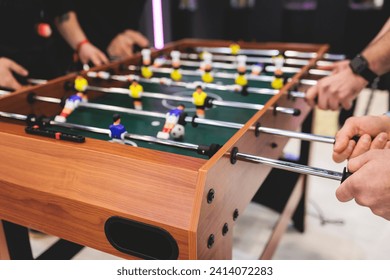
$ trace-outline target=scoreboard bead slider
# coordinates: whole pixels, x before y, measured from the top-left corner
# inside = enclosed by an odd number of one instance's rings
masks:
[[[50,130],[42,128],[37,125],[33,125],[35,126],[28,126],[24,129],[26,133],[40,136],[51,138],[58,140],[62,140],[79,143],[84,143],[85,141],[85,137],[80,135],[65,133],[63,132]]]
[[[85,143],[85,137],[80,135],[66,133],[59,131],[55,131],[44,128],[44,122],[45,124],[44,118],[37,118],[34,114],[28,115],[24,115],[12,113],[2,112],[0,110],[0,117],[8,118],[16,120],[25,121],[27,125],[25,129],[26,133],[40,136],[54,139],[68,141],[78,143]]]

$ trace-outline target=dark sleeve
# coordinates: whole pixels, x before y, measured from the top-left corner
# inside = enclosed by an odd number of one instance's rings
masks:
[[[146,1],[142,0],[136,0],[128,1],[118,0],[120,8],[123,4],[123,9],[116,7],[111,6],[109,13],[110,21],[115,22],[113,25],[113,31],[120,32],[126,29],[130,29],[137,30],[139,29],[139,24],[141,16],[143,12]]]
[[[50,0],[45,0],[43,1],[47,19],[51,21],[53,21],[56,17],[61,16],[65,14],[70,11],[74,10],[74,4],[72,0],[54,0],[56,1]]]
[[[75,6],[75,10],[82,28],[90,41],[102,50],[106,50],[109,44],[114,37],[126,29],[139,30],[139,23],[145,4],[146,0],[117,0],[103,1],[81,0],[74,0]]]

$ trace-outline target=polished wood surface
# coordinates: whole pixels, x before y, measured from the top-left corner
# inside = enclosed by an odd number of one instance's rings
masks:
[[[178,240],[183,240],[182,244],[186,244],[188,237],[185,230],[188,226],[192,209],[198,169],[202,166],[204,160],[170,154],[139,148],[126,147],[122,145],[115,145],[92,139],[87,140],[88,144],[74,144],[54,140],[50,141],[36,137],[25,136],[21,127],[17,127],[7,124],[0,124],[0,151],[2,175],[0,181],[0,210],[2,219],[33,228],[37,230],[58,236],[68,240],[111,253],[115,253],[103,234],[104,223],[110,216],[118,216],[135,220],[167,229]],[[187,248],[180,248],[181,258],[186,258]],[[19,167],[23,161],[23,169]]]
[[[290,100],[285,93],[314,64],[313,60],[297,75],[259,111],[209,160],[195,158],[141,148],[137,148],[114,144],[88,138],[86,143],[78,144],[26,135],[22,124],[0,122],[0,171],[0,220],[5,220],[28,227],[115,255],[126,258],[138,258],[116,250],[108,241],[104,233],[104,225],[108,218],[117,216],[162,228],[172,235],[179,247],[179,259],[228,259],[232,257],[233,212],[236,208],[241,214],[271,169],[258,164],[238,162],[233,166],[229,160],[229,153],[233,147],[238,147],[241,152],[273,158],[279,157],[288,139],[266,135],[255,136],[252,128],[258,120],[263,126],[294,130],[298,128],[310,110],[303,100]],[[50,115],[58,111],[58,106],[41,103],[28,104],[26,98],[29,93],[60,98],[70,94],[64,88],[64,82],[73,80],[76,75],[72,74],[49,82],[45,85],[31,87],[0,99],[0,110],[24,114],[32,113]],[[314,45],[272,43],[267,44],[243,43],[242,48],[276,48],[318,52],[320,57],[327,47]],[[172,49],[199,46],[228,46],[230,42],[184,40],[169,45],[163,50],[154,52],[153,57]],[[301,115],[296,117],[273,113],[270,109],[276,105],[301,109]],[[139,55],[134,58],[97,68],[103,70],[108,69],[120,73],[120,64],[135,63],[140,59]],[[212,203],[207,203],[207,193],[212,187],[215,191],[215,198]],[[216,237],[213,246],[206,246],[211,233]],[[222,235],[222,227],[226,223],[229,229],[226,235]],[[2,253],[1,258],[8,257]]]

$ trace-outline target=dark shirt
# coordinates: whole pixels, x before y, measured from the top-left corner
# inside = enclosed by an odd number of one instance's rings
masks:
[[[36,29],[38,24],[43,22],[48,23],[54,28],[53,21],[55,17],[62,15],[69,11],[71,7],[67,0],[0,0],[0,57],[7,57],[15,61],[28,69],[31,75],[40,78],[46,78],[53,74],[51,67],[52,44],[52,37],[46,38],[39,36]]]
[[[78,17],[81,26],[89,40],[102,51],[106,52],[108,45],[114,37],[126,29],[138,30],[140,18],[143,11],[146,0],[114,0],[106,1],[84,0],[73,0],[76,13]]]

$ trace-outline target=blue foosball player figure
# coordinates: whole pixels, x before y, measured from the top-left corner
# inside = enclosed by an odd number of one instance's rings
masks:
[[[181,120],[185,118],[185,113],[184,111],[185,107],[183,104],[179,104],[176,108],[170,110],[167,114],[165,123],[162,131],[158,132],[157,137],[157,138],[164,139],[169,139],[170,135],[172,138],[177,139],[183,138],[184,134],[184,128],[183,124]]]
[[[82,102],[86,102],[87,98],[85,94],[82,92],[76,92],[78,93],[72,95],[68,98],[66,99],[64,107],[59,115],[56,116],[54,120],[57,122],[60,122],[65,123],[67,119],[68,116],[77,108],[81,101]]]
[[[114,114],[113,117],[113,124],[112,124],[109,126],[110,132],[109,136],[113,139],[111,140],[119,140],[123,141],[125,133],[127,132],[125,127],[121,123],[121,118],[119,114]]]
[[[121,118],[119,114],[114,114],[113,117],[113,122],[109,127],[109,137],[111,138],[110,142],[120,143],[121,144],[125,144],[133,146],[137,146],[138,145],[134,142],[129,140],[124,139],[127,132],[126,129],[122,123],[121,125]]]

